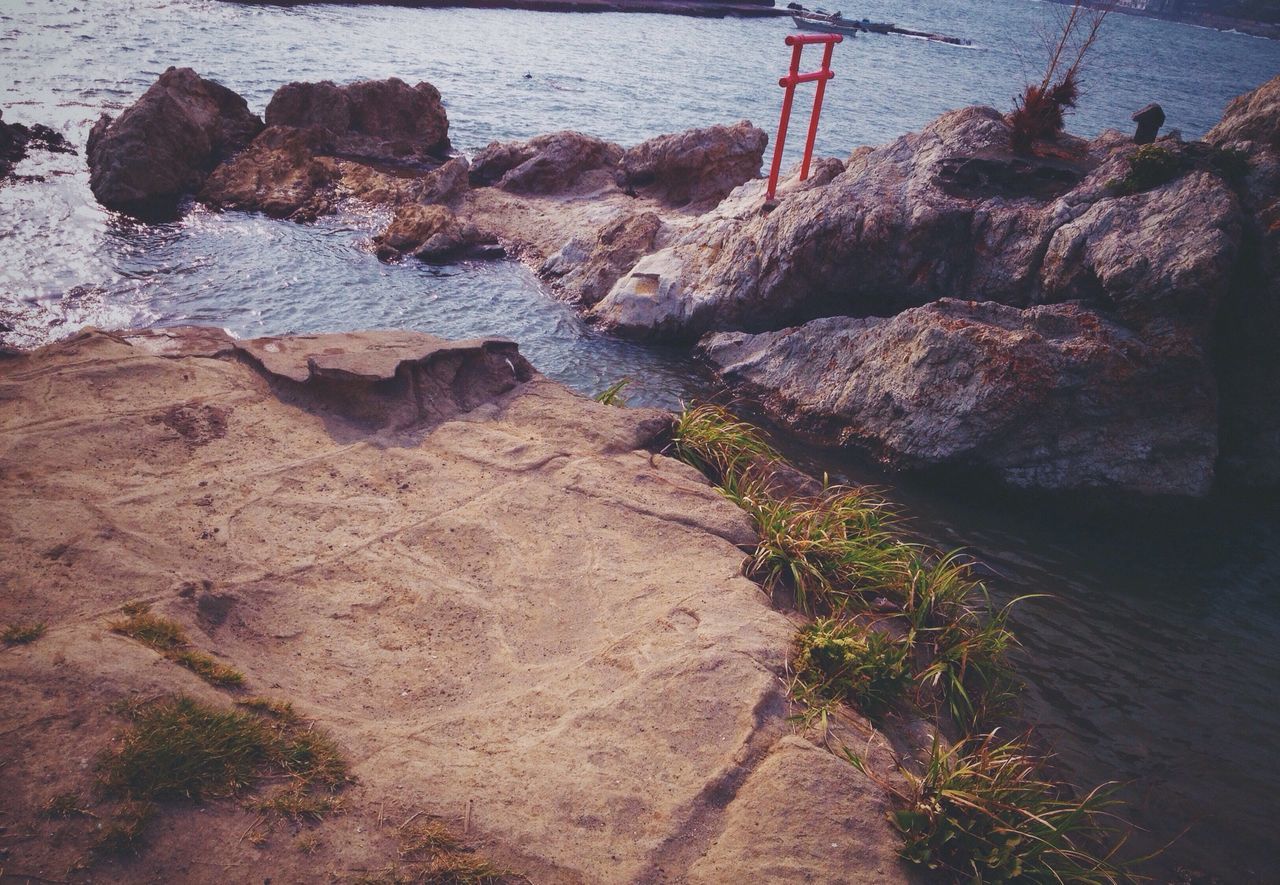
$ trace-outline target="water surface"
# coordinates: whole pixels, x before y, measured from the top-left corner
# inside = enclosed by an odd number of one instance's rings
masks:
[[[1138,819],[1158,842],[1191,825],[1160,868],[1184,863],[1210,870],[1227,882],[1280,880],[1278,733],[1280,729],[1280,516],[1270,509],[1217,502],[1155,522],[1033,505],[887,478],[827,455],[818,466],[854,480],[880,482],[907,507],[919,532],[943,545],[969,547],[1003,575],[992,587],[999,600],[1030,591],[1054,596],[1026,605],[1017,623],[1026,645],[1027,710],[1081,781],[1124,779]],[[127,107],[168,65],[188,65],[243,94],[258,113],[284,81],[397,76],[434,82],[445,96],[455,146],[470,153],[490,142],[571,127],[626,144],[671,131],[747,117],[771,131],[776,124],[790,20],[705,20],[643,15],[554,15],[512,11],[243,6],[203,0],[0,0],[0,101],[6,120],[52,124],[80,146],[97,115]],[[415,328],[450,337],[505,334],[545,373],[587,393],[629,375],[635,402],[669,405],[708,391],[708,380],[682,353],[621,342],[596,333],[545,293],[529,270],[510,262],[429,266],[379,264],[365,242],[380,217],[357,209],[309,226],[195,208],[179,223],[142,226],[105,211],[90,196],[82,158],[44,154],[18,169],[48,180],[0,186],[0,317],[8,343],[33,346],[91,324],[110,328],[194,322],[219,325],[241,336],[381,327]],[[973,49],[892,37],[862,36],[837,48],[817,150],[838,157],[916,129],[944,110],[975,102],[1008,108],[1022,84],[1039,78],[1043,39],[1063,7],[1020,0],[836,0],[845,14],[971,38]],[[1174,127],[1194,138],[1212,126],[1231,97],[1280,73],[1280,43],[1152,20],[1114,16],[1086,70],[1085,95],[1069,126],[1082,136],[1129,126],[1132,110],[1157,99]],[[800,149],[801,115],[789,143],[788,160]]]

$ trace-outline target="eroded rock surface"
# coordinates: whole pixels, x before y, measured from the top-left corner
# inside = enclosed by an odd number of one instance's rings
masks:
[[[759,176],[763,155],[768,142],[768,134],[744,120],[730,126],[716,126],[656,137],[627,150],[622,156],[619,165],[619,183],[626,187],[648,191],[665,202],[675,205],[708,208],[720,202],[736,187]]]
[[[262,121],[249,110],[243,98],[218,83],[201,77],[193,69],[171,67],[129,108],[114,120],[104,114],[90,132],[87,149],[91,188],[96,198],[105,206],[145,217],[172,211],[181,197],[197,193],[214,167],[246,146],[262,128]]]
[[[622,147],[575,131],[563,131],[535,137],[524,142],[492,143],[477,154],[471,163],[470,182],[473,187],[491,186],[516,193],[537,194],[561,193],[577,186],[587,173],[614,168],[623,155]]]
[[[1217,453],[1216,390],[1208,359],[1194,336],[1168,329],[1144,338],[1076,303],[1025,308],[947,299],[886,318],[825,318],[781,331],[757,334],[723,333],[709,336],[701,346],[726,380],[756,395],[771,413],[810,438],[868,448],[893,467],[959,466],[991,472],[1009,486],[1057,490],[1116,489],[1137,493],[1200,496],[1211,490]]]
[[[138,333],[88,333],[0,364],[0,621],[45,621],[49,632],[36,643],[0,653],[0,729],[7,737],[7,869],[65,870],[96,832],[93,818],[48,819],[39,810],[52,797],[72,790],[91,799],[92,760],[122,724],[113,702],[180,691],[225,708],[234,700],[154,652],[106,629],[121,604],[141,598],[186,627],[195,644],[245,673],[247,692],[290,701],[346,747],[358,782],[343,791],[345,810],[307,828],[316,845],[303,849],[286,825],[245,840],[259,812],[237,802],[163,803],[139,859],[95,861],[94,881],[211,880],[243,867],[280,881],[306,881],[319,869],[385,871],[398,862],[394,828],[415,814],[440,815],[494,861],[539,882],[713,881],[748,862],[759,881],[904,882],[880,794],[852,767],[788,734],[784,668],[793,627],[741,573],[741,546],[755,537],[748,519],[690,468],[649,451],[670,424],[666,413],[601,406],[535,374],[509,341],[446,342],[418,333],[366,333],[234,341],[215,329],[170,329]]]

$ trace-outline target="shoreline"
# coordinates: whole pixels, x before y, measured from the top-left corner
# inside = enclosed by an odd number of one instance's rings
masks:
[[[639,13],[680,15],[689,17],[716,18],[734,17],[745,18],[783,17],[790,14],[789,10],[761,2],[746,0],[739,2],[717,2],[713,0],[346,0],[345,5],[370,5],[412,8],[436,8],[509,9],[542,12],[567,13]],[[226,0],[241,5],[298,6],[315,5],[323,0],[276,0],[272,2],[257,0]]]
[[[1189,25],[1227,33],[1233,32],[1255,37],[1280,41],[1280,24],[1233,18],[1209,13],[1174,14],[1162,13],[1143,9],[1124,7],[1116,7],[1111,11],[1120,14]],[[1107,4],[1094,0],[1085,0],[1084,6],[1099,7]],[[1059,5],[1069,5],[1073,0],[1048,0]]]

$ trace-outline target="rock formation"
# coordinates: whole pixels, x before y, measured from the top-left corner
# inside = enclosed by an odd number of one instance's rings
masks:
[[[601,406],[537,375],[510,341],[447,342],[419,333],[360,333],[235,341],[213,328],[86,334],[0,362],[0,573],[7,619],[46,623],[43,639],[0,653],[0,730],[6,734],[6,870],[53,873],[81,858],[111,809],[94,799],[92,761],[124,723],[113,704],[180,691],[223,709],[252,694],[290,702],[345,747],[357,782],[340,792],[343,809],[307,826],[308,849],[282,823],[245,840],[260,811],[238,801],[163,802],[137,859],[92,857],[94,881],[209,880],[241,867],[280,881],[306,881],[318,870],[395,870],[397,827],[410,818],[442,817],[498,864],[540,882],[717,882],[747,865],[761,882],[905,882],[883,793],[854,767],[792,734],[784,675],[793,626],[741,572],[743,546],[756,537],[747,517],[691,468],[654,452],[670,423],[666,413]],[[186,627],[194,644],[244,673],[246,690],[236,695],[213,688],[154,651],[107,629],[121,606],[138,599]],[[97,815],[54,819],[40,810],[52,798],[73,791]]]
[[[759,176],[764,152],[768,142],[767,134],[744,119],[733,126],[716,126],[657,137],[627,150],[619,162],[619,184],[629,188],[648,190],[664,202],[677,206],[708,208],[717,204],[739,185]]]
[[[898,467],[961,467],[988,473],[1011,487],[1069,490],[1114,489],[1137,493],[1202,495],[1209,493],[1217,451],[1216,390],[1206,355],[1191,336],[1171,331],[1145,338],[1075,302],[1026,308],[944,299],[885,318],[828,317],[777,332],[712,334],[700,346],[730,384],[755,396],[773,414],[807,436],[829,444],[859,445]]]
[[[74,154],[75,150],[59,132],[41,124],[29,126],[19,123],[4,123],[2,111],[0,114],[0,183],[12,174],[15,165],[25,158],[31,149],[41,149],[57,153],[67,153]]]
[[[537,194],[560,193],[573,188],[586,173],[615,167],[622,155],[622,149],[616,145],[572,130],[539,136],[524,142],[492,143],[478,153],[472,161],[469,179],[473,187],[491,186],[516,193]]]
[[[203,78],[189,68],[168,68],[138,101],[114,120],[104,114],[90,132],[87,148],[91,190],[104,206],[144,217],[172,213],[181,197],[197,193],[213,168],[247,145],[262,128],[262,121],[249,111],[244,99],[218,83]]]

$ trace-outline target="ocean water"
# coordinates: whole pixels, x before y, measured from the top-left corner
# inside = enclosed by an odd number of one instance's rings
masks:
[[[1274,753],[1280,728],[1280,515],[1271,507],[1221,500],[1155,521],[1071,511],[880,476],[868,467],[824,454],[817,465],[838,476],[881,484],[906,507],[918,532],[942,545],[967,547],[1001,574],[991,586],[998,601],[1028,591],[1053,595],[1024,605],[1017,621],[1026,648],[1027,712],[1079,781],[1122,780],[1136,820],[1149,830],[1134,842],[1160,845],[1190,826],[1157,865],[1162,875],[1182,864],[1212,872],[1225,882],[1280,881],[1280,754]],[[363,6],[243,6],[211,0],[0,0],[0,103],[6,120],[53,125],[80,148],[97,115],[122,111],[169,65],[188,65],[241,93],[259,113],[277,87],[287,81],[386,77],[431,81],[444,93],[455,147],[471,153],[487,143],[571,127],[628,145],[665,132],[747,117],[773,133],[779,108],[790,20],[712,20],[643,15],[564,15],[492,10],[419,10]],[[670,406],[711,389],[708,377],[679,350],[641,346],[600,335],[547,295],[530,272],[514,262],[381,265],[367,247],[378,213],[355,209],[308,226],[194,207],[180,222],[145,226],[105,211],[91,199],[83,156],[35,155],[17,171],[46,178],[0,186],[0,341],[33,347],[91,324],[108,328],[198,322],[245,335],[404,326],[452,337],[498,334],[514,338],[541,371],[587,393],[629,376],[632,401]],[[1023,84],[1038,77],[1061,6],[1025,0],[833,0],[847,14],[972,39],[972,48],[867,34],[837,46],[817,150],[836,157],[916,129],[944,110],[975,102],[1008,108]],[[1068,127],[1087,137],[1110,127],[1129,130],[1131,112],[1154,99],[1187,138],[1207,132],[1232,97],[1280,73],[1280,42],[1119,15],[1111,18],[1085,69],[1084,96]],[[807,104],[798,102],[786,159],[797,159]]]

